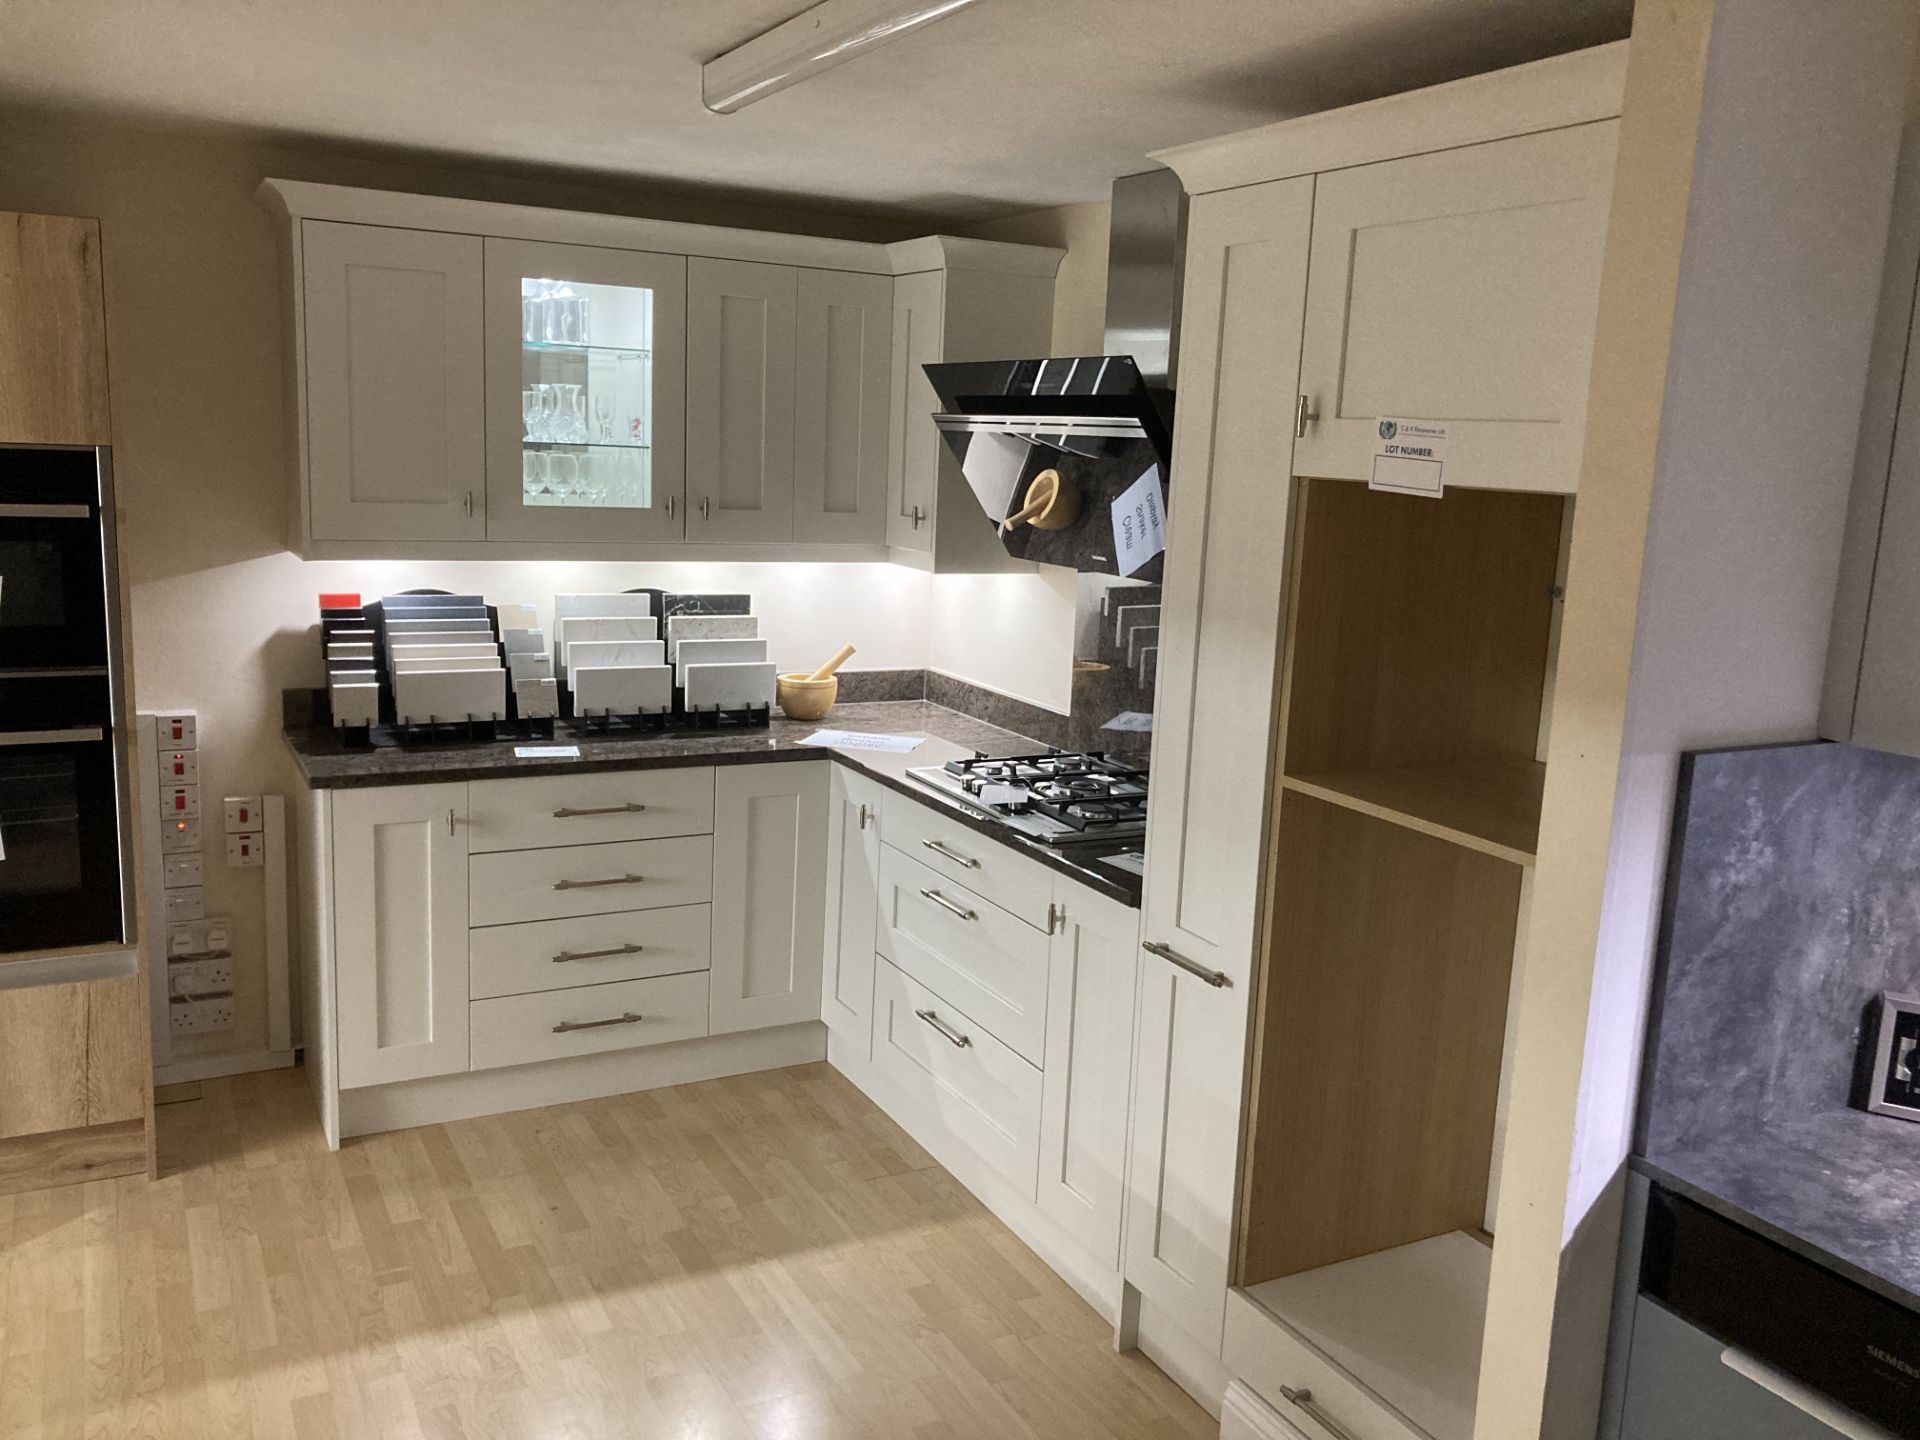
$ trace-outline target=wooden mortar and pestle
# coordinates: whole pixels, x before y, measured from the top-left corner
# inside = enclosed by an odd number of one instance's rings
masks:
[[[847,644],[812,674],[797,672],[777,675],[776,697],[784,715],[792,719],[804,721],[818,721],[828,715],[837,697],[837,680],[835,673],[855,652],[855,645]]]
[[[1003,532],[1011,532],[1018,524],[1025,523],[1042,530],[1062,529],[1077,519],[1080,509],[1080,497],[1077,487],[1064,480],[1058,469],[1048,468],[1036,475],[1028,486],[1022,506],[1001,523]]]

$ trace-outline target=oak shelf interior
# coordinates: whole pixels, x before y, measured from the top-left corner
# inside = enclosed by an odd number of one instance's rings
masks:
[[[1514,758],[1458,760],[1370,769],[1284,776],[1282,783],[1287,790],[1308,795],[1521,865],[1531,865],[1535,858],[1546,766],[1536,760]]]

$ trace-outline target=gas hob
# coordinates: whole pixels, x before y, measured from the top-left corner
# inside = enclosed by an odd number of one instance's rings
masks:
[[[918,781],[957,800],[1032,839],[1058,846],[1129,840],[1145,835],[1148,771],[1110,760],[1103,753],[1052,752],[1043,755],[995,758],[982,755],[936,767],[916,767],[907,772]]]

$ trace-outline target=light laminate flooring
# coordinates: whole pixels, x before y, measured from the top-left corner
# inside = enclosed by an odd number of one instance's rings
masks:
[[[1217,1425],[1142,1356],[1114,1354],[1109,1326],[850,1083],[823,1064],[376,1136],[327,1152],[299,1070],[184,1086],[159,1108],[161,1174],[0,1197],[0,1435],[9,1440],[272,1440],[602,1440],[962,1440],[966,1437],[1177,1440],[1217,1436]]]

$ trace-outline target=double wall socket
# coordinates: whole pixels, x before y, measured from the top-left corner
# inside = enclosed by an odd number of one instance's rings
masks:
[[[186,1035],[212,1032],[232,1029],[234,1024],[234,999],[230,994],[197,998],[173,997],[168,1003],[169,1027],[173,1034]]]
[[[167,929],[168,956],[172,958],[197,957],[228,954],[230,945],[229,921],[224,917],[196,919],[169,925]]]
[[[231,956],[222,954],[200,958],[171,960],[167,970],[170,997],[208,997],[231,992],[233,981],[233,962]]]

